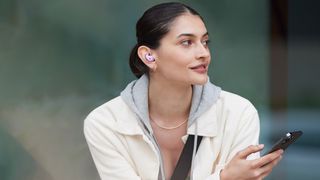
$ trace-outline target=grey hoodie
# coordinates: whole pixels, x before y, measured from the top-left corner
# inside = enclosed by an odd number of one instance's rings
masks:
[[[143,75],[142,77],[137,80],[131,82],[127,86],[121,93],[121,97],[125,102],[137,115],[141,121],[139,122],[147,136],[148,136],[155,146],[158,152],[159,157],[161,158],[160,167],[159,179],[164,179],[163,161],[159,147],[153,135],[153,131],[150,123],[148,105],[148,89],[149,79],[147,75]],[[204,85],[194,85],[193,88],[192,102],[188,122],[188,128],[195,122],[197,126],[197,118],[210,108],[217,100],[220,95],[221,88],[214,85],[209,81]],[[197,144],[197,130],[196,128],[195,139],[194,144]],[[194,145],[193,158],[195,155],[195,147]],[[193,166],[191,166],[191,171],[193,170]]]

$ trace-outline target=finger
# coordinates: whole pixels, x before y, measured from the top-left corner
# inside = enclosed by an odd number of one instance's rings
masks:
[[[264,146],[265,145],[261,144],[259,145],[254,145],[256,146],[252,145],[248,146],[247,148],[237,153],[237,157],[241,159],[246,159],[247,157],[248,156],[253,153],[255,153],[262,150]]]
[[[273,167],[277,165],[282,158],[281,154],[280,156],[269,163],[261,167],[262,172],[265,172],[269,170],[272,170]]]
[[[263,178],[267,176],[271,173],[273,168],[281,161],[282,157],[281,155],[280,157],[279,157],[270,163],[266,165],[261,168],[261,173],[262,171],[261,177]]]
[[[278,150],[269,154],[266,155],[258,159],[254,160],[254,167],[256,167],[256,168],[264,166],[268,164],[274,160],[278,158],[283,154],[283,150],[281,149],[279,150]]]

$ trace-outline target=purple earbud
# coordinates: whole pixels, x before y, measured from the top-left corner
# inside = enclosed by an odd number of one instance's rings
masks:
[[[155,60],[155,58],[149,53],[145,55],[146,60],[149,62],[154,62]]]

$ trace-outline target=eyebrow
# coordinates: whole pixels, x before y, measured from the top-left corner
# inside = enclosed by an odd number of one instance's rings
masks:
[[[196,35],[189,33],[183,33],[177,36],[177,38],[179,38],[183,36],[196,37]],[[202,37],[205,36],[209,35],[209,33],[207,32],[203,34]]]

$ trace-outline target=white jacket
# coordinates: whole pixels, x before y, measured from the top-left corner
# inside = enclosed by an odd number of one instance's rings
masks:
[[[106,180],[112,179],[119,180],[133,180],[137,179],[150,180],[158,180],[162,162],[157,148],[146,134],[142,127],[138,116],[120,96],[113,99],[97,108],[89,114],[84,123],[84,133],[92,156],[101,179]],[[196,180],[220,180],[220,172],[236,153],[250,145],[254,145],[258,144],[259,134],[259,118],[256,110],[252,104],[247,100],[237,95],[222,90],[216,101],[204,112],[197,118],[196,123],[191,124],[188,128],[187,134],[197,134],[203,136],[203,138],[193,162],[193,172],[192,177]],[[250,159],[259,157],[259,153],[250,155]],[[181,138],[185,142],[187,135]],[[197,124],[197,132],[194,130]]]

